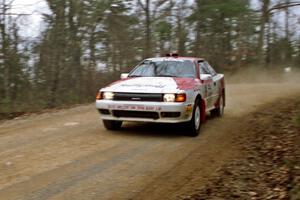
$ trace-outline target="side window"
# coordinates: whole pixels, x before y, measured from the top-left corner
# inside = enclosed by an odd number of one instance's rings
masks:
[[[200,74],[211,74],[209,70],[205,64],[204,62],[199,62],[200,70]]]
[[[205,61],[204,63],[212,76],[218,75],[217,74],[214,69],[210,66],[208,62]]]

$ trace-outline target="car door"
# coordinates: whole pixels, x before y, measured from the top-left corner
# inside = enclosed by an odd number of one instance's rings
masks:
[[[200,72],[200,78],[204,87],[204,98],[206,102],[206,109],[210,109],[214,106],[213,97],[214,94],[213,89],[213,79],[211,74],[207,67],[204,63],[205,62],[201,61],[199,62]]]
[[[218,102],[220,94],[221,94],[220,87],[221,89],[221,76],[215,72],[215,71],[206,60],[204,63],[204,64],[212,76],[212,104],[214,105]]]

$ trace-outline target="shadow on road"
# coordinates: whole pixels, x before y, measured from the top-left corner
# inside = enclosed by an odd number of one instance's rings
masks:
[[[177,124],[157,123],[144,123],[128,122],[124,122],[121,129],[122,130],[114,132],[114,134],[122,134],[139,136],[156,137],[169,138],[188,137],[187,127],[183,124]],[[209,115],[208,114],[206,123],[207,123],[211,120],[216,119],[216,117],[213,117]],[[201,131],[200,129],[200,133],[201,135]]]

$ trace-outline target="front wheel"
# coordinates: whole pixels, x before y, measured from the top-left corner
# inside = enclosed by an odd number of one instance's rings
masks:
[[[109,130],[118,130],[120,129],[122,125],[122,121],[107,120],[103,120],[103,123],[106,129]]]
[[[201,113],[200,102],[197,100],[195,103],[193,111],[193,115],[191,121],[190,120],[187,124],[189,128],[189,130],[188,135],[192,137],[195,137],[199,135],[201,124]]]

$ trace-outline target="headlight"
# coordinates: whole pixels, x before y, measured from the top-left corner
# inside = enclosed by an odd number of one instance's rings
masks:
[[[185,102],[186,100],[186,94],[164,94],[164,97],[163,95],[164,102]]]
[[[165,94],[164,97],[164,102],[175,102],[175,94]]]
[[[104,92],[103,95],[103,99],[108,100],[113,100],[114,96],[114,93],[112,92]]]

